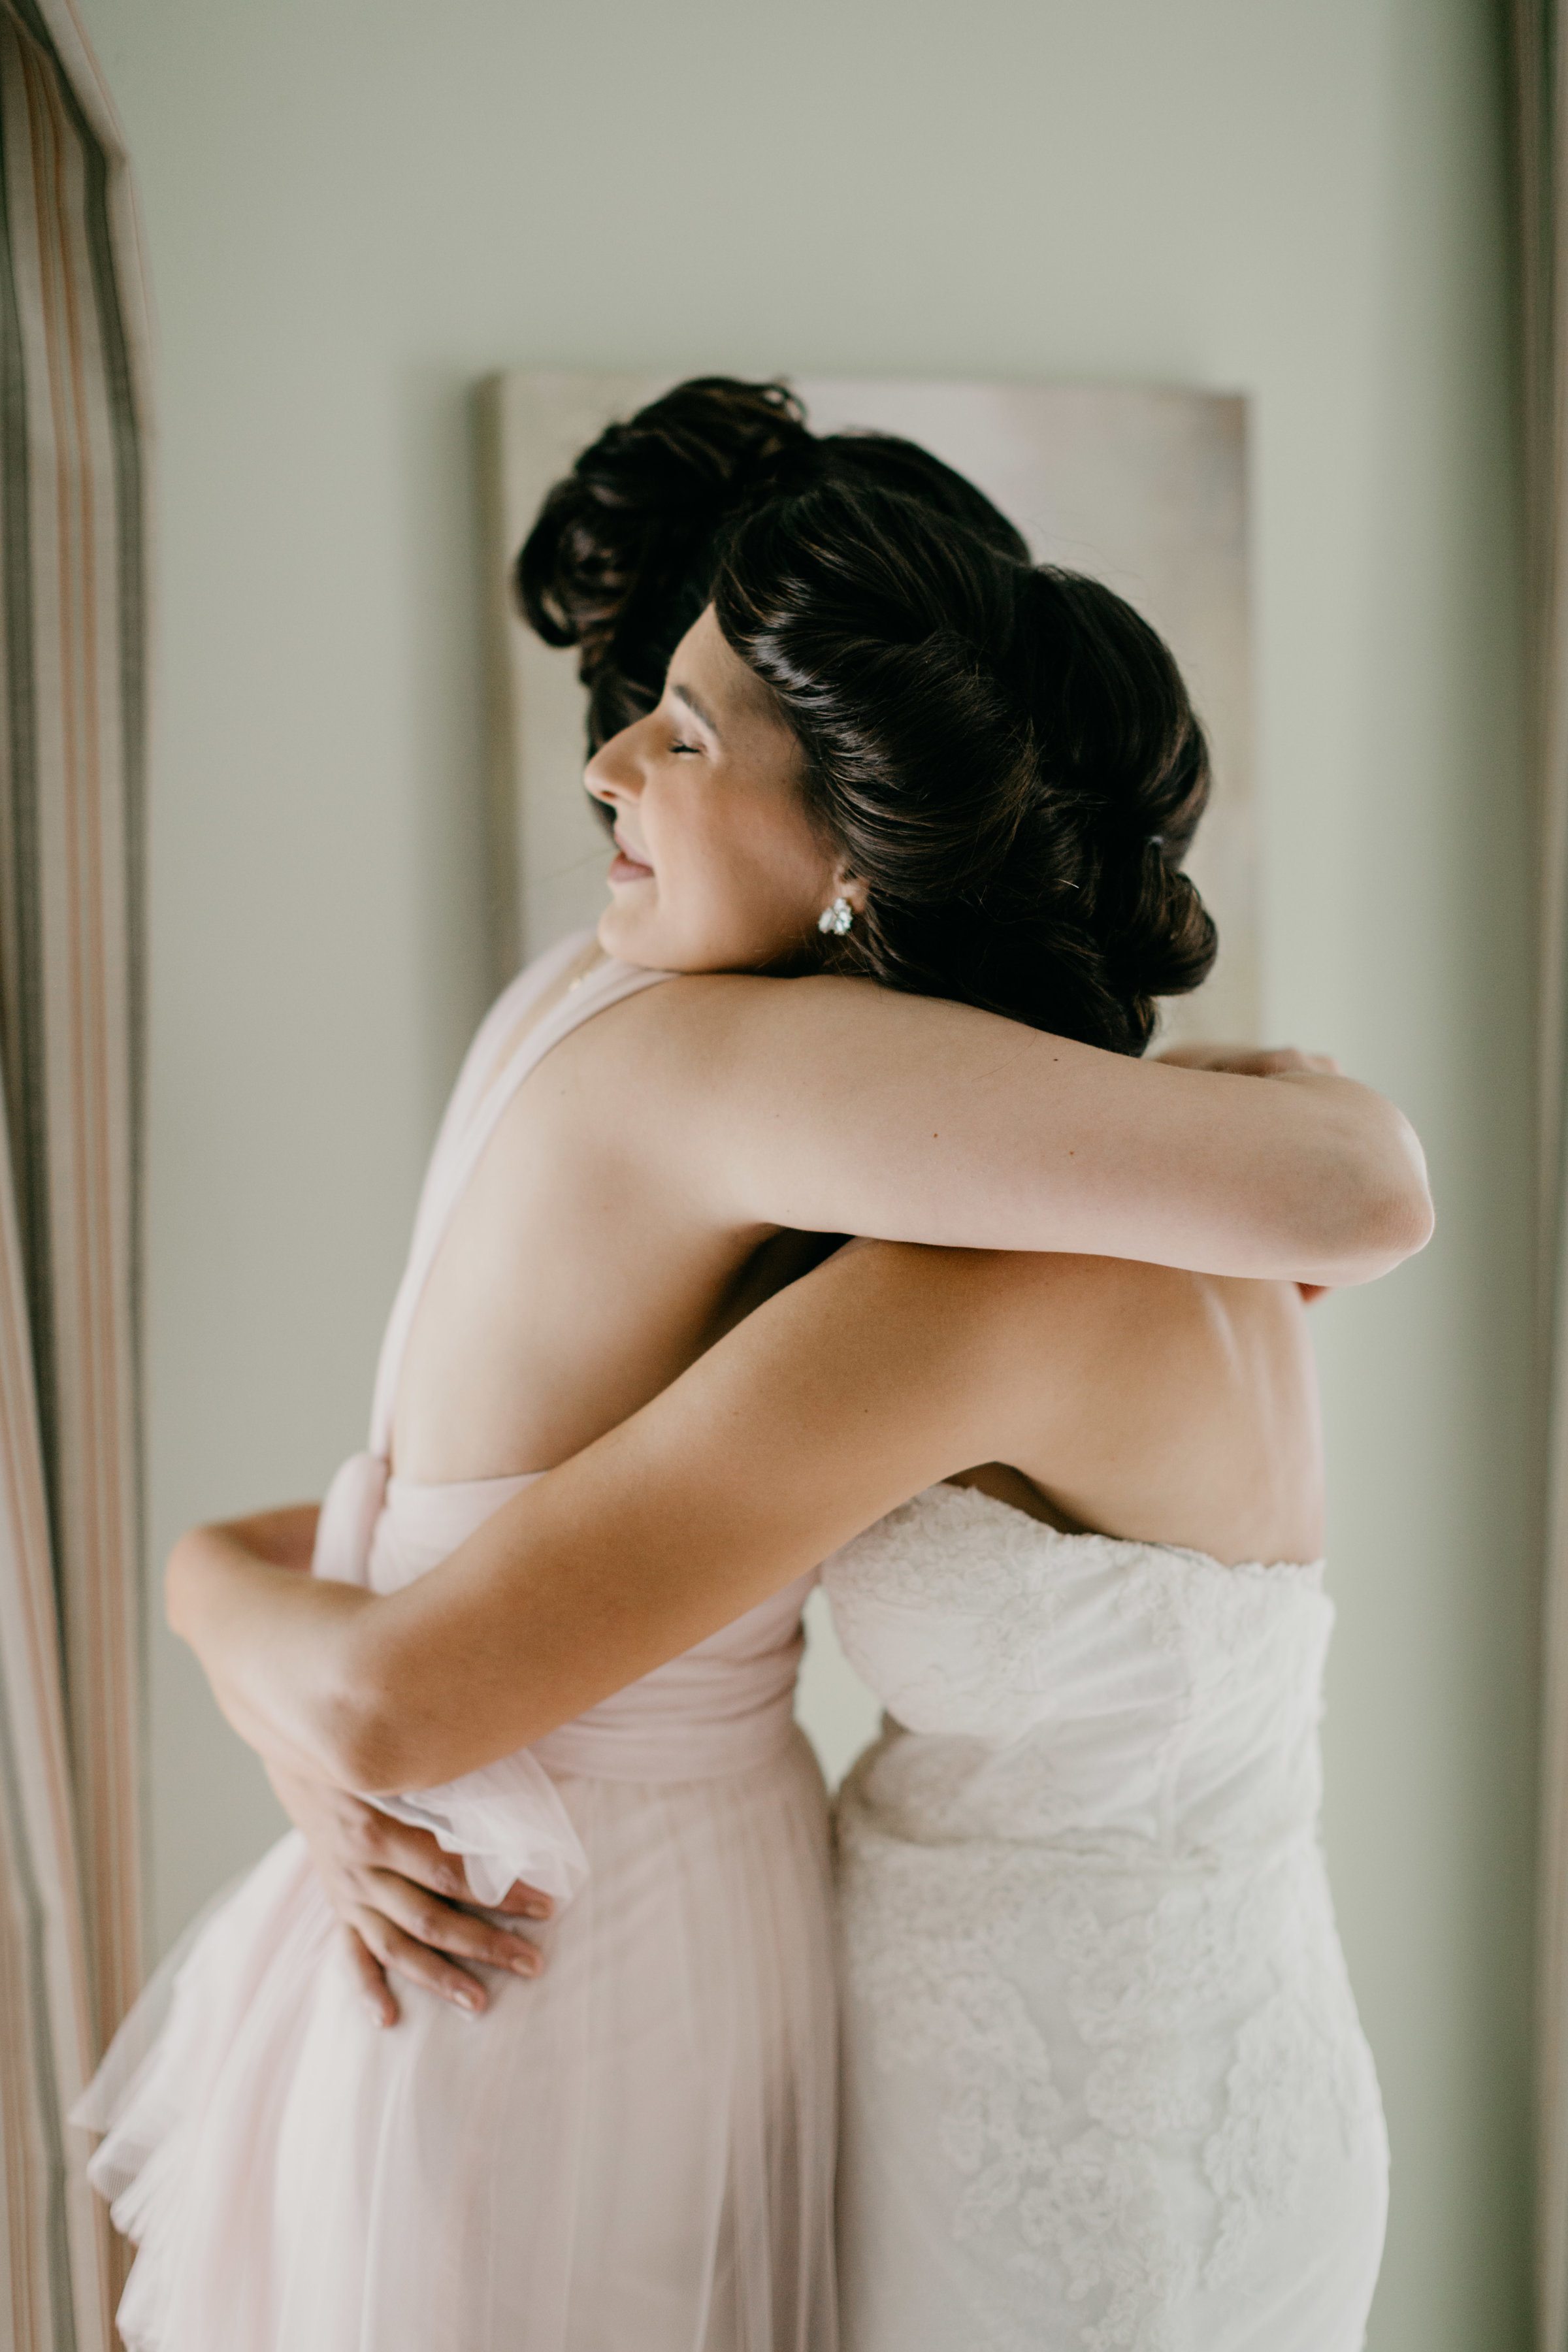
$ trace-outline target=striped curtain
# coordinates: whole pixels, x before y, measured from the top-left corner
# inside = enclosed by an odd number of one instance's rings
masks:
[[[1537,2006],[1537,2236],[1538,2342],[1542,2352],[1568,2352],[1568,159],[1563,144],[1568,128],[1556,0],[1512,0],[1511,19],[1516,118],[1531,719],[1540,894],[1538,944],[1538,1392],[1542,1400],[1542,1738]]]
[[[70,0],[0,0],[0,2340],[19,2352],[107,2352],[120,2263],[102,2213],[82,2178],[87,2138],[62,2121],[141,1977],[138,1717],[140,1700],[136,1374],[142,827],[145,735],[147,307],[132,190],[115,113]]]

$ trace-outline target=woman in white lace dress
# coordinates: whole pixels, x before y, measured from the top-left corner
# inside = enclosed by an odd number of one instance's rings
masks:
[[[1067,1494],[1043,1349],[1064,1298],[999,1258],[854,1248],[710,1344],[750,1301],[741,1276],[781,1222],[985,1239],[1027,1221],[1006,1202],[1046,1182],[1052,1239],[1236,1270],[1363,1277],[1423,1238],[1425,1191],[1402,1124],[1330,1085],[1340,1128],[1300,1197],[1334,1234],[1315,1251],[1258,1239],[1259,1187],[1279,1214],[1266,1087],[1170,1070],[1098,1088],[1089,1121],[1043,1120],[1025,1182],[998,1075],[1027,1034],[838,982],[658,979],[568,957],[502,1005],[453,1103],[384,1363],[374,1450],[345,1471],[315,1538],[319,1580],[288,1573],[313,1513],[196,1535],[175,1554],[170,1599],[234,1721],[277,1761],[435,1822],[495,1895],[531,1858],[560,1865],[552,1968],[542,1985],[488,1978],[492,2014],[466,2044],[426,2002],[410,2013],[406,2058],[374,2055],[322,1972],[324,1901],[282,1849],[196,1948],[173,2036],[105,2145],[145,2232],[140,2341],[195,2346],[225,2278],[247,2277],[245,2342],[585,2347],[629,2340],[708,2352],[826,2347],[834,2322],[816,2237],[822,2173],[810,1920],[781,1950],[777,1871],[810,1907],[809,1808],[748,1736],[786,1709],[800,1589],[821,1556],[931,1480],[992,1457],[1016,1463],[1028,1510]],[[661,704],[604,747],[589,782],[617,814],[614,945],[637,964],[737,961],[713,925],[785,939],[825,895],[828,936],[892,990],[963,996],[1064,1033],[1038,1040],[1060,1108],[1090,1078],[1146,1042],[1155,992],[1195,983],[1213,953],[1207,918],[1176,865],[1207,789],[1202,740],[1164,648],[1105,590],[1003,559],[901,497],[826,489],[762,506],[724,555],[712,604],[681,642]],[[1211,1402],[1226,1446],[1284,1434],[1300,1350],[1283,1292],[1143,1270],[1232,1381]],[[1251,1494],[1144,1494],[1162,1535],[1230,1557],[1241,1527],[1294,1531],[1312,1510],[1310,1460]],[[1156,1773],[1185,1714],[1144,1658],[1133,1661],[1125,1746]],[[629,1346],[618,1286],[668,1315],[700,1273],[705,1310],[620,1368],[596,1324]],[[660,1400],[542,1477],[516,1464],[569,1454],[597,1361],[590,1436],[697,1356]],[[1016,2267],[1005,2248],[953,2286],[970,2338],[985,2341],[992,2281]],[[538,1328],[520,1346],[517,1246],[563,1371],[541,1387]],[[1175,2236],[1196,2262],[1186,2143],[1172,2147]],[[554,1260],[517,1227],[518,1195],[556,1203]],[[864,2326],[880,2326],[882,2254],[867,2206]],[[484,1963],[520,1955],[489,1920],[451,1948]],[[945,2144],[946,2121],[914,2100],[910,2157]],[[775,1094],[747,1061],[746,1021],[774,1040]],[[1049,2249],[1023,2287],[1026,2328],[1053,2292]],[[1126,1500],[1089,1478],[1079,1498],[1114,1525]],[[1166,1370],[1199,1400],[1208,1360],[1192,1350]],[[1039,1698],[1068,1662],[1030,1655],[1024,1681]],[[609,1006],[584,1024],[565,1001],[574,977]],[[1239,1420],[1241,1392],[1279,1402],[1277,1425]],[[815,1064],[786,1016],[818,1006]],[[679,1118],[647,1087],[650,1064],[681,1091]],[[1192,2137],[1196,2092],[1157,2126]],[[1141,2307],[1102,2322],[1152,2344]],[[912,1640],[931,1615],[918,1592],[903,1609]],[[1039,2252],[1036,2198],[1015,2200]]]
[[[1237,1282],[1088,1257],[1024,1257],[856,1244],[766,1305],[632,1421],[523,1496],[496,1549],[449,1561],[390,1651],[420,1645],[404,1682],[452,1705],[472,1664],[452,1619],[495,1622],[504,1588],[508,1729],[525,1737],[554,1719],[559,1657],[579,1627],[626,1605],[628,1557],[684,1631],[756,1602],[837,1541],[824,1574],[846,1648],[889,1709],[886,1732],[853,1771],[838,1804],[844,2123],[837,2192],[844,2352],[1354,2352],[1362,2343],[1383,2242],[1388,2158],[1376,2079],[1347,1981],[1318,1843],[1318,1717],[1331,1608],[1324,1591],[1313,1369],[1294,1285]],[[644,1607],[612,1673],[664,1647],[659,1609]]]

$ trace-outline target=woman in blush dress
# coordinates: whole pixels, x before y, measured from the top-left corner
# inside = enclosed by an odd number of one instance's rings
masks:
[[[299,1839],[286,1839],[202,1932],[178,1977],[171,2021],[131,2090],[93,2108],[112,2126],[96,2164],[142,2250],[121,2321],[130,2342],[162,2347],[648,2347],[731,2352],[831,2347],[837,2327],[826,2227],[835,2113],[821,1789],[788,1721],[801,1598],[825,1542],[779,1575],[738,1541],[729,1576],[669,1577],[654,1515],[646,1561],[621,1528],[617,1591],[558,1588],[517,1673],[519,1544],[549,1462],[611,1460],[632,1414],[801,1266],[784,1236],[857,1231],[906,1241],[1119,1251],[1233,1275],[1364,1279],[1423,1237],[1425,1186],[1398,1116],[1341,1080],[1251,1081],[1139,1065],[1153,988],[1194,984],[1213,952],[1207,921],[1174,865],[1207,783],[1201,740],[1164,648],[1107,591],[1027,570],[906,495],[827,487],[758,504],[721,555],[713,599],[679,642],[658,705],[601,747],[588,778],[617,821],[605,956],[574,942],[510,990],[476,1042],[438,1143],[378,1379],[372,1448],[342,1472],[325,1505],[187,1538],[171,1565],[171,1604],[234,1722],[296,1787],[365,1790],[465,1859],[470,1892],[492,1906],[517,1877],[553,1897],[548,1971],[493,1912],[454,1948],[488,1965],[480,2028],[416,1995],[395,2033],[379,2032],[334,1940],[334,1909]],[[807,976],[822,942],[846,970]]]

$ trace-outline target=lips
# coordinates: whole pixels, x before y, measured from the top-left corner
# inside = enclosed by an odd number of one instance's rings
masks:
[[[628,883],[653,877],[653,869],[650,864],[636,856],[624,843],[618,834],[614,835],[617,854],[612,861],[607,877],[611,883]]]

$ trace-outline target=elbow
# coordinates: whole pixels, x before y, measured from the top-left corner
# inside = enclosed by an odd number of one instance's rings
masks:
[[[367,1797],[395,1792],[404,1785],[395,1718],[384,1696],[373,1686],[344,1676],[317,1695],[310,1709],[310,1738],[324,1771],[335,1784],[354,1794]]]
[[[353,1794],[370,1796],[399,1788],[407,1697],[397,1687],[387,1659],[380,1601],[353,1588],[333,1587],[333,1600],[346,1605],[310,1625],[308,1638],[272,1661],[268,1675],[279,1725],[326,1780]]]
[[[172,1633],[195,1647],[198,1618],[198,1603],[203,1588],[202,1571],[205,1549],[214,1530],[200,1525],[184,1532],[173,1546],[164,1567],[164,1619]]]
[[[1423,1250],[1432,1238],[1436,1224],[1436,1214],[1424,1160],[1412,1134],[1411,1139],[1418,1164],[1402,1190],[1385,1206],[1385,1228],[1381,1237],[1389,1267]]]
[[[1332,1286],[1350,1286],[1373,1281],[1388,1273],[1426,1246],[1436,1226],[1430,1194],[1418,1196],[1387,1195],[1367,1203],[1354,1236],[1344,1244],[1344,1263],[1327,1277]]]
[[[381,1628],[362,1619],[343,1630],[345,1638],[335,1644],[310,1702],[310,1735],[325,1771],[337,1785],[363,1797],[396,1792],[410,1785],[406,1730],[410,1712],[407,1695],[400,1691],[377,1639]]]
[[[1329,1279],[1341,1286],[1374,1280],[1426,1246],[1435,1230],[1435,1213],[1424,1153],[1411,1124],[1392,1105],[1383,1104],[1384,1118],[1378,1150],[1359,1156],[1353,1180],[1344,1186],[1341,1198],[1350,1203],[1350,1213],[1331,1246],[1342,1261]]]

